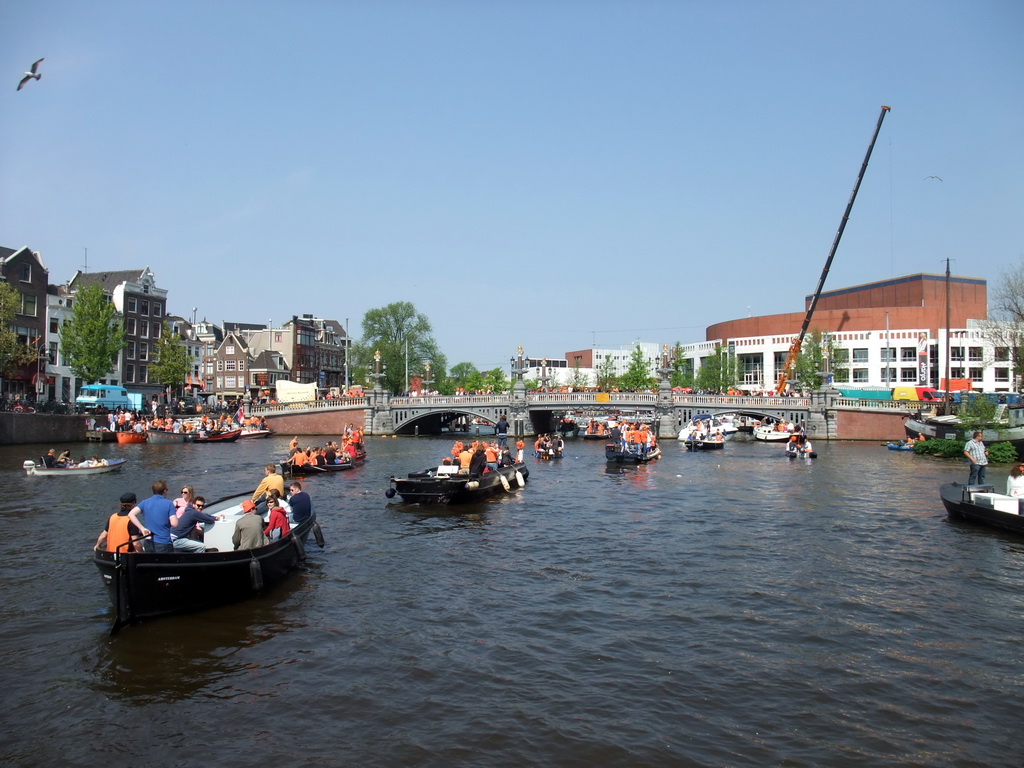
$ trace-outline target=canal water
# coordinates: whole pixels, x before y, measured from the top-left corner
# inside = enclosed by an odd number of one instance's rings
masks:
[[[256,487],[265,463],[284,454],[286,437],[227,444],[176,446],[75,445],[74,450],[130,459],[123,472],[89,478],[26,477],[21,462],[49,446],[0,447],[4,488],[0,516],[5,536],[0,630],[5,698],[0,765],[23,766],[416,766],[1020,766],[1024,757],[1023,538],[948,520],[937,497],[939,483],[967,479],[963,464],[888,451],[876,443],[817,443],[818,460],[787,460],[781,446],[736,439],[721,452],[690,454],[668,441],[662,461],[635,468],[608,467],[600,443],[568,440],[564,460],[531,464],[528,487],[471,508],[410,508],[385,499],[389,475],[425,468],[448,453],[447,439],[369,437],[369,461],[361,468],[307,482],[328,543],[322,551],[310,544],[307,566],[269,594],[219,610],[157,620],[108,636],[111,613],[90,549],[122,491],[146,495],[152,480],[164,477],[175,491],[188,482],[209,499]]]

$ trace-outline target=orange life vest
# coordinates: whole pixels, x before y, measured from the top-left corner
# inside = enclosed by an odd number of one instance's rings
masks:
[[[128,543],[131,538],[129,531],[129,527],[131,520],[127,514],[123,515],[116,513],[109,517],[106,544],[107,551],[118,551],[119,546],[121,552],[131,551],[131,548],[122,546]]]

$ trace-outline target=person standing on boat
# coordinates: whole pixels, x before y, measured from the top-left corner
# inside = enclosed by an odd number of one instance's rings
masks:
[[[988,461],[988,452],[982,440],[982,432],[975,431],[972,438],[964,446],[964,454],[970,463],[970,472],[968,485],[985,484]]]
[[[276,464],[272,463],[265,464],[265,476],[253,494],[251,499],[254,503],[261,497],[267,494],[269,490],[273,489],[278,491],[279,496],[284,496],[284,481],[282,476],[276,473]]]
[[[100,534],[94,547],[96,551],[103,549],[107,551],[118,552],[118,547],[122,547],[120,551],[124,553],[135,551],[142,551],[141,543],[137,540],[130,544],[134,538],[140,535],[140,530],[130,519],[129,514],[138,499],[134,493],[124,493],[120,498],[120,509],[109,517],[104,529]]]
[[[498,439],[498,449],[506,447],[509,427],[505,414],[501,414],[495,428]]]
[[[152,486],[152,496],[139,503],[130,510],[129,516],[144,536],[152,536],[143,541],[143,550],[148,553],[173,553],[174,549],[170,536],[171,527],[178,522],[174,504],[166,498],[167,485],[164,480],[156,480]],[[145,521],[140,520],[140,514]]]

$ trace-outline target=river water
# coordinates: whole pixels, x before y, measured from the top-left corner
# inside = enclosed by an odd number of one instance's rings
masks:
[[[0,447],[5,492],[0,509],[6,539],[0,608],[5,703],[0,764],[15,766],[250,766],[255,762],[291,766],[1020,766],[1024,757],[1024,672],[1022,642],[1024,538],[947,520],[937,497],[939,483],[967,479],[963,464],[887,451],[876,443],[817,443],[817,461],[787,461],[780,446],[735,439],[722,452],[690,454],[668,441],[663,460],[640,468],[608,468],[599,443],[569,440],[562,461],[532,463],[528,487],[472,508],[410,508],[385,499],[388,476],[420,469],[446,455],[447,439],[370,437],[365,467],[307,482],[326,538],[325,550],[310,545],[307,566],[269,594],[219,610],[150,621],[108,637],[111,612],[90,548],[122,491],[144,495],[156,477],[213,498],[256,487],[264,463],[284,454],[287,438],[195,446],[74,446],[76,452],[128,457],[125,470],[88,479],[26,477],[21,462],[49,446]]]

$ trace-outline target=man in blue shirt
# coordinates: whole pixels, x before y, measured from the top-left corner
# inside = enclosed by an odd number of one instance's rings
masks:
[[[308,493],[303,491],[301,483],[294,479],[289,486],[290,493],[288,501],[294,523],[298,524],[308,519],[312,514],[311,499]]]
[[[153,536],[143,540],[144,551],[151,553],[173,553],[174,549],[170,535],[171,528],[177,523],[176,511],[172,502],[166,498],[167,484],[162,480],[156,480],[152,486],[152,496],[142,501],[129,512],[129,517],[141,531],[143,536]]]

